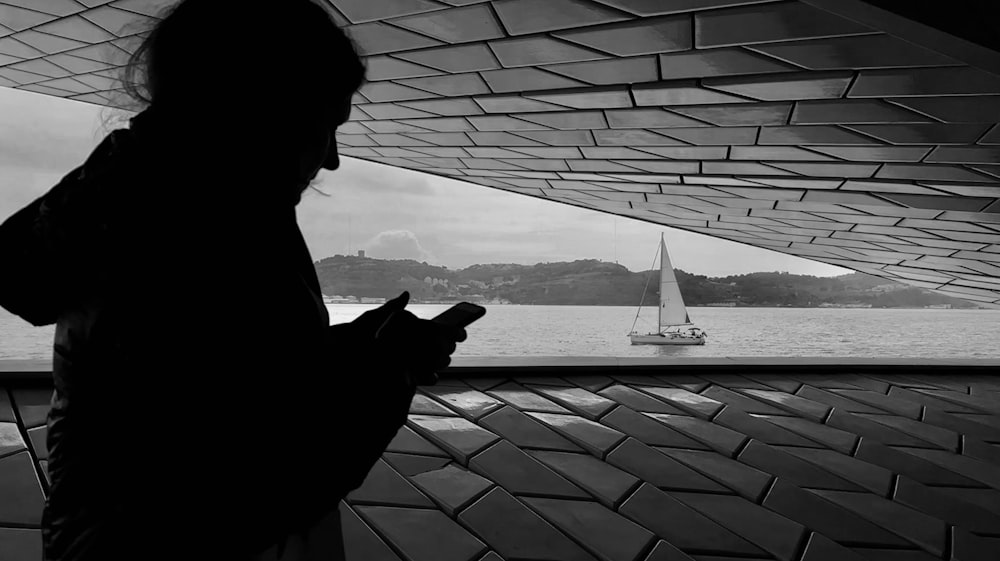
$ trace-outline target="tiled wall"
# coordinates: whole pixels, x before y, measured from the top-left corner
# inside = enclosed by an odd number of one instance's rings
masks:
[[[938,559],[972,561],[1000,559],[1000,378],[984,374],[843,375],[705,374],[697,376],[595,375],[552,377],[444,379],[438,386],[424,388],[412,403],[410,419],[366,480],[341,506],[348,558],[352,560],[467,561],[510,559],[660,561],[776,559],[782,561],[916,561]],[[37,560],[39,513],[43,502],[44,420],[48,395],[44,389],[15,389],[0,393],[0,547],[4,561]]]

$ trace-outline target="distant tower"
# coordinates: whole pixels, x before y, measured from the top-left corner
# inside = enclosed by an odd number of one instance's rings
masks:
[[[363,258],[367,257],[366,256],[365,250],[358,250],[358,257]]]

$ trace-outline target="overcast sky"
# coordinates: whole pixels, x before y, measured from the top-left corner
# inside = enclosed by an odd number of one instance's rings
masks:
[[[314,259],[365,249],[372,258],[413,258],[455,269],[477,263],[535,263],[591,258],[618,262],[634,271],[650,268],[660,233],[665,232],[674,266],[693,273],[714,276],[763,271],[779,271],[826,276],[842,274],[850,271],[763,249],[475,185],[343,157],[341,170],[322,174],[319,188],[330,196],[308,193],[298,208],[299,220]],[[108,110],[86,104],[0,87],[0,221],[51,187],[62,175],[79,165],[108,129]]]

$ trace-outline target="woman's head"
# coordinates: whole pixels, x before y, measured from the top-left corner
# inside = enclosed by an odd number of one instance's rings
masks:
[[[317,158],[319,150],[329,150],[316,166],[335,167],[336,153],[333,131],[346,120],[352,95],[364,81],[365,69],[352,43],[323,7],[313,0],[183,0],[168,10],[133,55],[123,77],[127,93],[139,104],[182,124],[233,131],[233,141],[251,143],[275,156]]]

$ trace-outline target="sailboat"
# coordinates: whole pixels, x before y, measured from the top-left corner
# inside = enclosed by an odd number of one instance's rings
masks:
[[[645,344],[660,345],[704,345],[707,334],[693,325],[687,312],[667,249],[664,237],[661,232],[661,243],[658,251],[660,259],[660,280],[658,325],[659,331],[655,333],[641,334],[635,331],[635,325],[638,321],[642,300],[629,336],[633,345]]]

